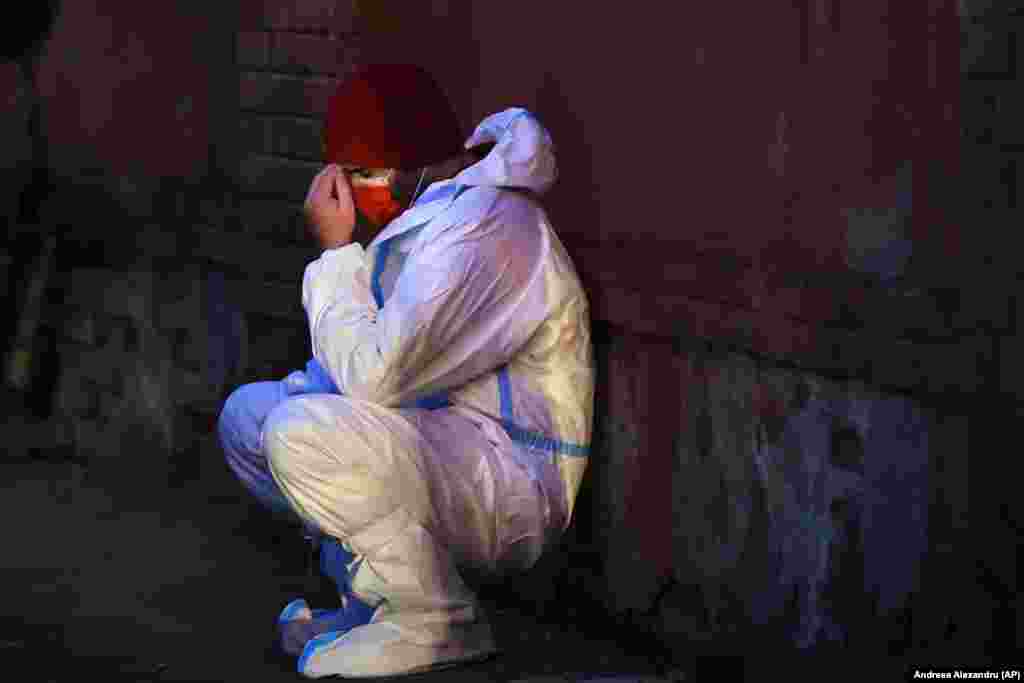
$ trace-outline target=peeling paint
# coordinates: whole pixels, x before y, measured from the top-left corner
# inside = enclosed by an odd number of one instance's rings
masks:
[[[925,547],[927,488],[927,428],[920,408],[908,400],[880,395],[859,382],[839,383],[794,371],[758,367],[740,355],[713,359],[694,352],[688,361],[698,368],[685,392],[682,422],[696,425],[678,434],[674,478],[674,557],[677,580],[736,593],[753,624],[784,623],[790,640],[801,649],[831,641],[845,642],[866,630],[863,614],[864,595],[877,594],[879,613],[901,606],[912,588]]]
[[[799,411],[789,416],[779,444],[767,444],[757,456],[768,499],[772,542],[777,558],[776,592],[762,596],[752,615],[761,622],[784,609],[784,597],[796,587],[799,619],[792,637],[797,647],[811,647],[823,640],[845,640],[858,625],[856,615],[838,613],[829,595],[838,582],[863,595],[878,590],[881,613],[902,605],[913,586],[925,547],[927,480],[927,433],[920,409],[908,400],[867,394],[822,383],[820,391]],[[852,589],[837,558],[856,556],[863,565],[862,585]],[[851,547],[862,540],[863,548]]]

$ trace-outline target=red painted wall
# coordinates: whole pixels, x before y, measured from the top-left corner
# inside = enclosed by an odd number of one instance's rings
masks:
[[[73,174],[76,169],[98,167],[116,175],[139,173],[164,176],[205,174],[210,140],[210,116],[211,76],[217,72],[211,58],[219,49],[215,41],[230,45],[231,34],[218,35],[212,29],[216,22],[208,4],[191,1],[168,3],[126,3],[107,0],[65,2],[38,70],[39,87],[44,99],[45,130],[49,139],[51,160],[59,172]],[[231,11],[229,2],[216,8],[218,12]]]
[[[941,161],[950,174],[956,169],[959,31],[954,3],[941,0],[851,2],[847,0],[778,0],[765,3],[664,5],[631,12],[618,5],[590,4],[583,13],[575,5],[523,1],[513,13],[503,7],[474,3],[472,32],[479,50],[479,78],[472,91],[471,120],[512,104],[533,108],[552,131],[564,174],[546,202],[558,229],[575,254],[587,243],[621,243],[621,248],[587,251],[577,264],[589,280],[648,295],[682,293],[682,289],[656,291],[659,270],[668,271],[686,252],[721,248],[770,272],[845,269],[846,222],[841,208],[894,206],[896,169],[903,160],[913,160],[915,190],[912,235],[917,239],[956,244],[956,226],[935,206],[925,172],[930,162]],[[744,302],[756,309],[779,293],[770,281],[746,288]],[[686,292],[699,298],[720,298],[721,278]],[[825,313],[807,305],[801,316],[814,324]]]

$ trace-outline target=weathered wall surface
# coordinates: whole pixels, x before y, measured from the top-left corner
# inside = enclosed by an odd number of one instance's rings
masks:
[[[941,530],[929,527],[929,491],[950,483],[931,481],[932,459],[942,445],[929,441],[937,427],[933,413],[911,398],[888,395],[859,381],[836,381],[762,362],[728,350],[678,350],[619,339],[604,348],[609,363],[602,415],[601,447],[594,466],[601,483],[592,491],[593,519],[607,532],[598,541],[604,562],[604,594],[613,610],[645,612],[656,604],[664,630],[697,641],[749,634],[752,627],[784,634],[800,648],[831,642],[864,645],[878,635],[878,626],[903,608],[912,592],[919,591],[929,532],[933,540]],[[647,407],[661,401],[662,420],[653,421]],[[654,389],[660,384],[683,387],[682,396]],[[614,390],[617,377],[628,377],[629,385]],[[709,621],[686,623],[686,613]],[[666,581],[672,586],[660,601]]]
[[[5,155],[14,174],[27,175],[36,161],[49,170],[43,188],[18,197],[19,183],[5,181],[5,199],[39,209],[21,215],[5,206],[4,255],[9,259],[6,322],[29,322],[36,331],[30,362],[32,411],[45,422],[11,417],[16,454],[36,449],[55,455],[65,453],[125,480],[144,475],[165,482],[206,427],[196,428],[197,409],[214,410],[226,379],[209,370],[208,319],[203,310],[205,272],[195,257],[195,226],[200,223],[199,208],[224,192],[218,181],[226,154],[233,157],[238,98],[221,82],[227,69],[233,70],[231,37],[238,18],[231,2],[212,9],[190,1],[159,8],[131,8],[101,1],[62,3],[53,30],[27,75],[4,67],[5,122],[21,121],[34,99],[38,102],[39,158],[32,159],[31,128],[4,125],[4,135],[22,135],[26,154]],[[31,282],[39,282],[45,295],[37,315],[25,302]],[[57,239],[54,261],[39,263],[40,245],[50,234]],[[232,115],[230,131],[223,129],[224,113]]]

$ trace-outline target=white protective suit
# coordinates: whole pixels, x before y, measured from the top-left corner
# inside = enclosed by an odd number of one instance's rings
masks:
[[[356,243],[325,252],[305,269],[302,300],[310,326],[314,359],[306,373],[293,373],[282,384],[312,382],[311,373],[322,372],[337,394],[282,391],[263,423],[258,445],[285,500],[304,521],[347,543],[362,559],[352,579],[352,591],[378,605],[371,622],[340,637],[319,637],[314,657],[304,653],[299,670],[311,677],[334,674],[361,676],[407,672],[478,657],[495,650],[490,627],[456,568],[467,564],[491,572],[529,568],[568,526],[587,460],[592,431],[594,373],[587,299],[572,263],[537,200],[557,179],[551,136],[527,110],[511,108],[483,120],[465,145],[496,143],[489,155],[449,180],[431,185],[418,202],[384,229],[365,251]],[[233,414],[245,412],[238,398]]]

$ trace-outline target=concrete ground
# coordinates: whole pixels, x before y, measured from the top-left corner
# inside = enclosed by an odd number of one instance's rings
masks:
[[[5,594],[0,611],[0,657],[7,670],[26,669],[13,681],[97,680],[110,681],[300,681],[293,659],[280,656],[272,650],[273,624],[282,606],[302,594],[315,606],[337,601],[325,580],[307,575],[306,547],[295,528],[276,520],[250,500],[228,470],[212,438],[205,441],[185,484],[168,486],[164,475],[149,476],[141,467],[121,475],[106,469],[28,458],[23,450],[13,447],[0,461],[0,514],[5,532],[5,550],[0,557],[0,578]],[[498,591],[483,601],[492,619],[502,653],[488,661],[463,668],[404,678],[410,681],[469,681],[694,680],[693,671],[658,669],[646,652],[629,651],[612,635],[584,631],[568,619],[544,622],[529,610],[502,600]]]
[[[0,452],[0,516],[5,542],[0,558],[0,657],[8,681],[198,681],[237,682],[306,680],[295,671],[295,661],[273,650],[274,622],[283,605],[302,595],[315,607],[337,605],[332,585],[310,569],[309,552],[296,527],[274,518],[255,503],[230,473],[213,436],[204,439],[184,468],[170,474],[149,467],[145,454],[119,453],[97,458],[88,466],[30,455],[8,418],[6,448]],[[859,658],[826,656],[817,663],[787,655],[774,646],[684,644],[666,652],[634,628],[616,625],[581,603],[557,602],[543,610],[529,604],[536,587],[516,581],[483,589],[480,597],[496,631],[500,654],[483,663],[400,679],[410,681],[570,683],[580,681],[755,681],[784,672],[789,677],[842,672],[844,680],[881,680],[876,664]]]

